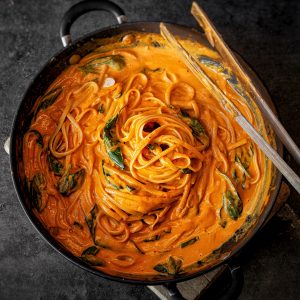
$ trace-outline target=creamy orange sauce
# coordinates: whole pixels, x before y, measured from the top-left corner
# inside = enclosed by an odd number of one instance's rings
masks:
[[[262,190],[268,190],[267,170],[271,167],[265,163],[265,157],[247,135],[209,93],[157,34],[127,34],[120,42],[113,40],[78,61],[79,57],[71,58],[71,65],[52,83],[46,94],[37,99],[34,118],[29,131],[24,138],[24,152],[25,173],[32,193],[36,215],[55,238],[69,251],[95,267],[111,274],[153,275],[164,274],[175,275],[202,260],[227,241],[245,222],[248,215],[252,215]],[[222,75],[213,68],[203,66],[208,74],[224,91],[253,125],[257,127],[257,119],[261,119],[260,114],[238,99]],[[220,61],[217,53],[199,44],[186,41],[182,44],[197,56],[201,55]],[[232,216],[226,203],[240,200]],[[195,128],[201,124],[203,130],[200,134]],[[176,266],[172,266],[172,258]]]

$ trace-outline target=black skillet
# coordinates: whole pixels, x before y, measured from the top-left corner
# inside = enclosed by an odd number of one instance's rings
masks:
[[[137,31],[159,33],[159,22],[144,22],[126,23],[127,19],[123,10],[114,3],[107,1],[82,1],[70,8],[64,16],[61,24],[60,33],[64,48],[52,57],[35,78],[27,90],[20,104],[16,114],[11,134],[10,151],[11,170],[14,183],[20,202],[33,225],[48,243],[68,260],[87,271],[104,278],[120,282],[145,285],[163,285],[167,288],[172,299],[184,299],[176,287],[176,283],[200,276],[223,264],[222,271],[201,295],[200,299],[236,299],[241,290],[243,281],[240,267],[235,265],[235,257],[240,250],[255,234],[266,219],[276,199],[280,185],[281,179],[279,172],[274,172],[273,179],[273,184],[275,188],[270,191],[270,200],[258,218],[244,236],[238,241],[232,239],[220,250],[218,259],[196,273],[186,273],[177,277],[167,277],[157,276],[153,277],[129,276],[114,276],[106,274],[89,266],[73,255],[51,236],[34,214],[32,210],[30,195],[26,184],[22,154],[23,138],[31,122],[30,113],[36,99],[45,92],[48,87],[64,69],[68,67],[70,57],[74,54],[85,55],[97,47],[97,39],[109,37],[127,32]],[[70,32],[71,25],[77,18],[86,13],[95,10],[102,10],[110,12],[115,16],[119,24],[96,31],[72,42]],[[169,28],[177,35],[185,39],[191,39],[209,45],[198,31],[189,27],[169,23]],[[253,74],[253,79],[265,97],[265,99],[269,99],[269,105],[274,108],[269,96],[259,80]],[[282,155],[282,144],[277,140],[276,142],[278,151]],[[223,285],[224,279],[229,276],[230,280],[228,284]]]

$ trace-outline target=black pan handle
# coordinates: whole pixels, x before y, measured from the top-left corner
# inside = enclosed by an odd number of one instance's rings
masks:
[[[74,5],[65,13],[61,22],[60,29],[60,35],[64,48],[71,44],[72,41],[70,31],[72,25],[76,20],[78,18],[82,15],[88,12],[98,10],[102,10],[110,12],[114,15],[117,20],[119,24],[126,22],[127,18],[123,10],[119,6],[112,2],[105,0],[86,0],[78,3]]]
[[[200,293],[195,300],[233,300],[237,299],[240,294],[242,290],[244,280],[243,273],[240,266],[231,266],[227,264],[220,270],[212,280]],[[186,299],[182,296],[175,283],[171,283],[163,285],[168,291],[170,300],[184,300]]]
[[[183,297],[177,287],[176,283],[167,283],[169,284],[165,284],[164,286],[167,290],[169,295],[170,300],[185,300],[187,299]]]
[[[240,294],[243,288],[244,278],[243,273],[241,267],[236,265],[232,266],[227,264],[225,268],[218,273],[213,279],[201,292],[195,300],[236,300]]]

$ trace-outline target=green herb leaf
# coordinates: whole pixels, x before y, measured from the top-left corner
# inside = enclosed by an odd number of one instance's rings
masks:
[[[243,203],[239,196],[237,191],[233,184],[228,176],[217,169],[218,170],[216,170],[219,175],[224,178],[228,185],[228,189],[223,196],[223,206],[226,212],[232,220],[237,220],[240,215],[241,215],[243,208]]]
[[[112,130],[115,128],[116,124],[119,114],[117,114],[117,115],[110,119],[106,124],[104,128],[104,137],[103,137],[105,148],[109,157],[116,165],[122,169],[124,169],[125,168],[124,161],[120,146],[119,145],[119,141],[116,139],[115,134],[112,133]]]
[[[88,264],[94,266],[104,266],[105,264],[105,262],[101,259],[95,256],[98,254],[99,250],[100,249],[94,246],[92,246],[83,251],[82,256],[81,254],[81,259]]]
[[[166,234],[171,233],[171,229],[165,229],[167,230],[163,230],[160,234],[157,234],[151,237],[147,238],[142,241],[146,242],[152,242],[158,240],[160,240],[161,237]]]
[[[226,217],[227,211],[226,213],[223,205],[222,206],[219,211],[219,222],[218,222],[221,227],[224,228],[227,226],[227,222]]]
[[[73,225],[81,230],[83,229],[83,225],[80,223],[76,221],[74,221]]]
[[[86,249],[82,252],[82,255],[96,255],[99,251],[99,250],[96,246],[92,246]]]
[[[140,253],[144,255],[145,254],[142,250],[136,243],[134,240],[130,240],[130,241],[138,251]]]
[[[124,188],[120,185],[121,186],[118,186],[112,182],[111,181],[108,177],[110,177],[110,173],[105,170],[104,160],[102,160],[102,167],[103,173],[107,182],[116,190],[119,190]]]
[[[148,144],[147,147],[149,150],[154,150],[157,146],[157,144],[155,143],[153,144]]]
[[[126,185],[126,189],[130,192],[132,192],[136,190],[135,188],[128,185]]]
[[[151,69],[146,67],[142,70],[143,71],[141,72],[146,74],[152,72],[150,73],[154,73],[159,72],[160,73],[164,71],[164,69],[162,68],[158,68],[160,67],[153,69]]]
[[[90,212],[88,216],[85,216],[85,220],[89,229],[93,242],[95,243],[95,239],[96,221],[96,216],[98,212],[98,208],[96,203]]]
[[[44,145],[43,141],[43,138],[40,132],[34,129],[30,130],[30,132],[34,133],[36,136],[36,142],[42,149]]]
[[[179,273],[182,265],[182,260],[178,259],[173,258],[175,257],[170,256],[168,262],[168,267],[169,265],[168,271],[170,275],[175,275]]]
[[[109,148],[107,147],[108,143],[105,143],[107,151],[109,157],[119,168],[124,169],[125,169],[124,161],[120,146],[119,148],[118,146],[115,150],[108,150]],[[104,136],[104,143],[105,141],[106,140]]]
[[[80,66],[79,69],[83,72],[85,76],[90,73],[93,74],[98,74],[98,72],[96,68],[91,65],[83,65],[85,66]]]
[[[152,46],[156,48],[159,48],[163,46],[158,42],[156,41],[152,41],[151,43],[151,47]]]
[[[50,151],[48,151],[47,158],[48,163],[49,167],[49,168],[55,175],[62,176],[64,172],[63,166],[62,163],[53,156]]]
[[[204,128],[198,120],[189,116],[189,114],[185,111],[181,111],[179,115],[178,115],[192,130],[193,135],[197,137],[200,142],[207,147],[209,146],[209,138]]]
[[[161,264],[157,264],[153,269],[161,273],[167,273],[170,275],[175,275],[181,272],[182,260],[180,259],[175,258],[171,256],[170,256],[167,262],[168,263]]]
[[[235,162],[244,174],[249,178],[251,177],[250,173],[249,173],[247,164],[244,162],[242,162],[241,158],[237,155],[235,155]]]
[[[42,173],[38,173],[34,175],[30,185],[30,193],[33,207],[37,209],[38,212],[42,212],[43,210],[46,206],[48,197],[47,199],[45,192],[46,190],[46,182],[45,178]]]
[[[87,75],[89,73],[98,74],[98,68],[103,65],[107,65],[113,69],[119,71],[124,68],[125,64],[125,60],[123,56],[119,55],[113,55],[109,56],[106,56],[94,59],[90,61],[86,64],[78,68],[82,71],[83,71],[84,75]]]
[[[158,264],[154,266],[153,269],[158,272],[161,273],[168,273],[168,269],[166,265],[164,264]]]
[[[104,113],[105,111],[103,103],[102,102],[99,106],[98,111],[100,113]]]
[[[155,235],[149,238],[144,239],[143,241],[146,242],[151,242],[155,241],[160,240],[160,235],[156,234],[158,235]]]
[[[224,209],[233,220],[237,220],[240,215],[241,215],[243,207],[242,202],[237,194],[232,193],[230,190],[227,190],[225,193],[224,197],[223,195],[223,201]]]
[[[58,181],[57,187],[59,192],[64,196],[68,196],[72,193],[78,190],[82,185],[84,181],[85,177],[85,170],[83,169],[80,169],[71,175],[68,169],[64,174]]]
[[[232,173],[232,178],[236,181],[234,182],[238,183],[238,178],[237,173],[235,168]]]
[[[194,172],[188,168],[184,168],[180,170],[182,171],[181,172],[184,174],[191,174]]]
[[[119,114],[116,114],[115,116],[108,120],[106,124],[105,123],[104,131],[108,132],[109,134],[111,129],[112,130],[116,125],[116,124]]]
[[[50,106],[54,103],[61,93],[63,89],[61,86],[50,91],[43,96],[38,106],[36,113],[41,109],[44,110]]]
[[[197,236],[185,242],[181,243],[181,248],[183,248],[190,245],[194,244],[195,242],[199,240],[199,237]]]
[[[219,221],[219,225],[223,228],[225,228],[227,224],[227,220],[224,219],[220,219]]]
[[[111,247],[102,243],[98,240],[96,240],[95,242],[95,246],[96,245],[102,248],[107,249],[111,249]]]

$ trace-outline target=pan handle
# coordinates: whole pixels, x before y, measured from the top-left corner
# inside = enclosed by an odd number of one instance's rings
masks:
[[[218,272],[212,280],[200,293],[195,300],[230,300],[237,299],[240,294],[242,290],[244,280],[243,273],[240,266],[231,266],[227,264]],[[186,300],[181,294],[175,283],[170,283],[164,285],[168,292],[170,300]]]
[[[165,284],[164,286],[167,290],[169,295],[169,299],[172,300],[186,300],[186,298],[184,298],[178,289],[176,283],[167,283],[169,284]]]
[[[238,298],[243,288],[244,278],[242,270],[240,266],[232,265],[227,264],[225,268],[213,278],[213,279],[201,292],[195,300],[213,300],[211,299],[220,300],[234,300]]]
[[[115,16],[119,24],[121,24],[127,21],[127,18],[123,10],[119,6],[112,2],[105,0],[98,1],[96,0],[86,0],[78,3],[74,5],[65,13],[61,22],[60,29],[60,36],[63,46],[65,47],[69,46],[72,42],[70,30],[72,25],[76,20],[78,18],[82,15],[88,12],[98,10],[102,10],[110,12]]]

